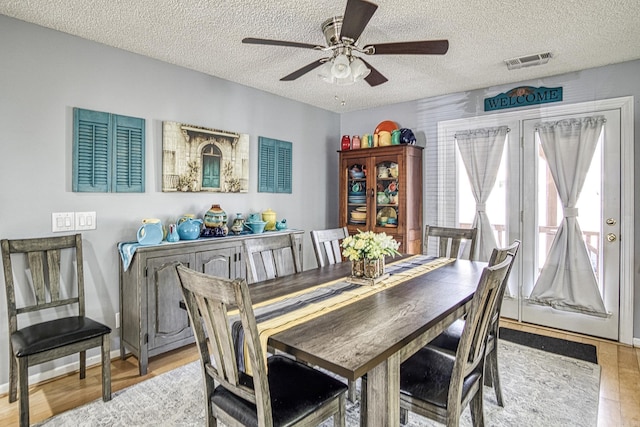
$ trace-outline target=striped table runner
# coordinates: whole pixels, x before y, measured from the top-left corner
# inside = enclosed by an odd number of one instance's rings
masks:
[[[385,267],[385,272],[391,274],[388,278],[374,286],[349,283],[343,278],[325,283],[300,291],[254,305],[254,311],[263,352],[266,358],[267,341],[270,336],[292,327],[308,321],[402,283],[412,278],[428,272],[455,261],[451,258],[435,258],[424,255],[416,255],[409,258],[391,263]],[[238,356],[238,367],[251,375],[251,367],[248,359],[243,356],[248,353],[244,339],[241,325],[237,317],[232,326],[235,344]],[[237,310],[228,312],[230,316],[237,316]]]

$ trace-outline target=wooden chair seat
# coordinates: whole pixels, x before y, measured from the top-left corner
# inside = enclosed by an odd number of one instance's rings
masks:
[[[109,327],[84,316],[75,316],[71,317],[61,318],[29,326],[21,329],[11,335],[11,343],[16,357],[32,356],[33,355],[95,338],[101,338],[102,336],[111,332]]]
[[[285,356],[278,355],[267,358],[269,391],[271,396],[271,406],[273,421],[273,426],[284,426],[293,425],[296,421],[312,415],[319,407],[337,398],[346,391],[344,383],[329,377],[317,370],[295,361]],[[259,426],[256,409],[254,404],[234,394],[221,385],[215,389],[211,403],[245,426]],[[249,388],[253,388],[253,377],[241,373],[240,382]]]

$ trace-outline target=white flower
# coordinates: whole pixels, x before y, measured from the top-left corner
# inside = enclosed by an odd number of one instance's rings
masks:
[[[400,244],[391,237],[385,233],[375,233],[371,231],[363,232],[358,229],[358,234],[351,236],[347,236],[342,242],[341,247],[343,248],[342,255],[346,258],[352,261],[366,258],[369,259],[378,259],[387,256],[392,256],[399,255],[398,249]]]

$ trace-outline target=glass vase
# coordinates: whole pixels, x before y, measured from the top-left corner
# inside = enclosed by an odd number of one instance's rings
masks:
[[[376,259],[370,259],[366,258],[363,260],[364,266],[364,278],[374,279],[383,275],[384,273],[384,257]]]
[[[363,277],[364,275],[364,260],[362,259],[358,259],[360,260],[356,260],[352,261],[352,271],[351,273],[353,277]]]

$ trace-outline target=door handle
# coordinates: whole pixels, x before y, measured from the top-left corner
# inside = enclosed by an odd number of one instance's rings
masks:
[[[616,220],[612,218],[609,218],[606,220],[606,224],[612,226],[616,224]]]
[[[612,242],[616,241],[617,240],[617,236],[613,233],[608,233],[607,236],[607,241]]]

